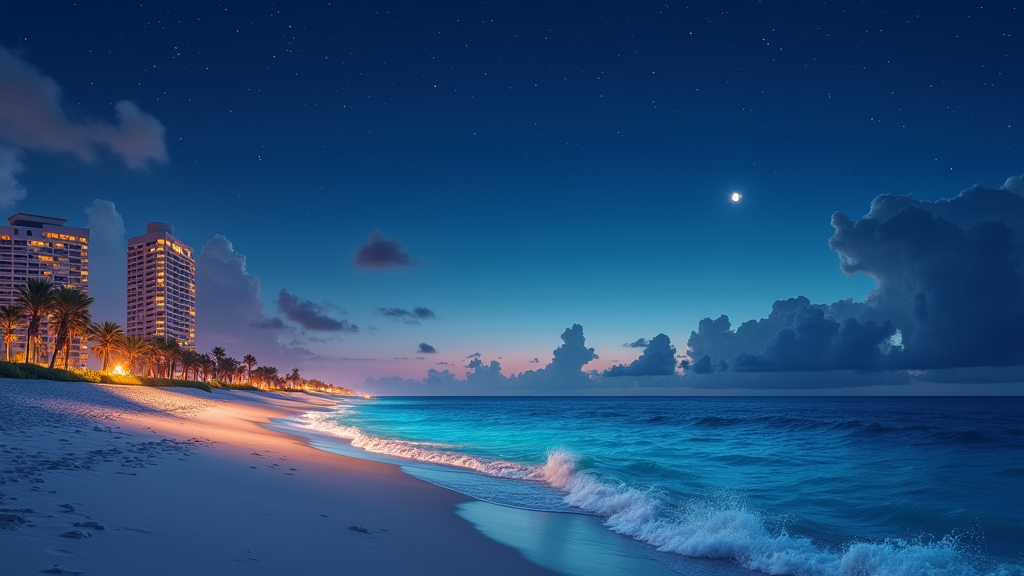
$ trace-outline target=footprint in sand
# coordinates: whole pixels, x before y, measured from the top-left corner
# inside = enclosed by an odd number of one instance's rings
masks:
[[[127,527],[122,527],[115,529],[118,531],[125,531],[138,533],[143,534],[154,534],[155,532],[151,530],[139,528]]]
[[[60,568],[58,564],[54,564],[53,567],[40,571],[45,574],[57,574],[80,575],[84,573],[80,571],[73,571]]]

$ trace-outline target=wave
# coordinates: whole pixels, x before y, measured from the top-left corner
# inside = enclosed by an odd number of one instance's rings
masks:
[[[536,468],[506,461],[479,459],[467,455],[440,450],[441,445],[426,443],[395,440],[366,434],[357,427],[340,425],[336,420],[345,410],[332,412],[315,412],[305,414],[303,425],[310,429],[351,441],[352,446],[374,453],[424,462],[434,463],[470,469],[495,477],[513,479],[529,479],[538,472]]]
[[[789,535],[784,529],[770,530],[764,516],[738,499],[693,499],[681,506],[669,502],[655,490],[609,483],[581,466],[582,460],[577,454],[563,450],[550,450],[543,465],[533,466],[498,460],[491,460],[445,451],[436,445],[383,438],[367,434],[356,427],[339,424],[337,420],[345,411],[308,413],[303,423],[307,428],[352,441],[352,445],[373,453],[469,469],[492,477],[543,482],[564,492],[564,503],[605,519],[605,525],[613,531],[652,545],[660,551],[690,557],[728,560],[748,569],[772,575],[818,576],[1009,576],[1020,573],[1020,566],[1001,565],[990,570],[980,569],[965,546],[953,534],[932,542],[891,539],[879,542],[855,541],[840,550],[819,546],[809,538]]]
[[[970,554],[955,536],[949,535],[937,542],[912,542],[900,539],[891,539],[880,542],[854,542],[840,552],[819,547],[809,538],[791,536],[783,530],[770,532],[762,515],[737,500],[718,501],[694,499],[677,508],[662,500],[653,490],[642,490],[622,484],[613,486],[598,479],[586,471],[576,471],[576,456],[563,451],[552,451],[541,471],[546,482],[567,492],[566,503],[604,518],[606,526],[616,532],[653,545],[660,551],[692,557],[730,560],[748,569],[774,575],[823,576],[907,576],[1008,576],[1019,573],[1020,567],[1002,565],[990,571],[978,569]]]

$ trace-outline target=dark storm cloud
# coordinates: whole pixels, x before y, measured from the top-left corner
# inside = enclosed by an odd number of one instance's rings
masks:
[[[738,371],[786,371],[850,369],[863,370],[877,370],[890,366],[896,351],[891,349],[889,356],[881,352],[896,330],[890,322],[879,325],[872,321],[861,322],[852,318],[837,320],[825,314],[833,312],[828,306],[812,305],[806,297],[775,302],[768,318],[745,322],[733,331],[727,316],[713,320],[706,318],[699,323],[697,331],[692,332],[688,344],[691,353],[696,359],[691,368],[694,373],[703,374],[729,369],[729,363]]]
[[[622,347],[633,348],[645,348],[649,345],[649,341],[645,338],[640,338],[635,341],[630,343],[624,343]]]
[[[309,330],[353,333],[359,331],[358,326],[351,324],[345,320],[338,320],[326,315],[326,306],[293,295],[282,289],[279,293],[276,304],[281,313],[289,320],[296,323]]]
[[[907,205],[896,210],[882,202],[873,203],[870,216],[854,223],[841,212],[832,217],[836,231],[829,244],[839,254],[842,269],[846,274],[863,273],[874,277],[879,287],[866,299],[870,316],[890,319],[900,329],[904,350],[897,366],[918,369],[981,366],[1006,366],[1024,363],[1024,283],[1020,276],[1024,250],[1019,232],[1024,232],[1024,198],[1010,191],[975,187],[948,201]]]
[[[435,313],[428,308],[424,307],[416,307],[411,310],[400,308],[382,308],[377,308],[377,312],[383,315],[391,318],[397,321],[402,321],[407,324],[419,324],[421,320],[436,319]]]
[[[437,352],[436,348],[426,343],[419,343],[418,348],[418,353],[429,354],[433,354]]]
[[[872,321],[860,322],[849,317],[840,323],[825,317],[821,308],[801,308],[787,319],[788,325],[769,339],[761,353],[742,353],[735,359],[735,369],[739,371],[817,371],[846,369],[851,370],[878,370],[893,366],[898,350],[892,349],[885,353],[881,349],[895,333],[895,328],[889,320],[879,326]]]
[[[66,116],[61,103],[61,89],[53,79],[45,75],[6,48],[0,46],[0,139],[12,145],[35,150],[73,153],[84,162],[91,163],[95,160],[97,146],[104,146],[121,158],[128,168],[143,169],[149,162],[166,163],[167,157],[164,141],[165,127],[154,117],[140,110],[134,103],[124,100],[115,103],[116,124],[93,120],[75,123]]]
[[[831,218],[835,231],[828,244],[838,254],[841,270],[848,275],[860,273],[871,276],[878,284],[864,302],[840,301],[830,305],[812,304],[805,296],[776,302],[767,318],[745,322],[733,330],[727,316],[703,319],[688,340],[693,374],[707,374],[730,370],[747,372],[910,369],[921,370],[991,366],[1015,366],[1024,364],[1024,283],[1024,198],[1017,192],[1021,182],[1014,176],[1000,190],[974,186],[954,198],[931,202],[918,201],[909,196],[878,195],[865,218],[855,221],[840,211]]]
[[[611,377],[634,376],[663,376],[675,374],[677,364],[675,356],[676,348],[672,345],[669,337],[664,334],[657,334],[647,345],[640,357],[629,365],[620,365],[614,366],[604,372],[605,376]]]
[[[356,250],[354,261],[357,266],[372,269],[378,269],[390,267],[406,267],[419,263],[412,259],[407,252],[402,251],[400,241],[385,238],[379,230],[373,230],[368,237],[369,241]]]

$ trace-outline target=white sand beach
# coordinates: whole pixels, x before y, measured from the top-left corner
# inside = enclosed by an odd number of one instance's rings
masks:
[[[157,388],[0,379],[0,574],[167,575],[196,574],[550,574],[509,548],[484,537],[454,511],[469,498],[405,475],[396,466],[337,455],[311,448],[302,439],[262,427],[270,419],[298,413],[330,402],[315,396]]]

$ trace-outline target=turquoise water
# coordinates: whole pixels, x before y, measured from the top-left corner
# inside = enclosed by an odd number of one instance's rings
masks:
[[[727,560],[745,568],[771,574],[917,574],[926,575],[1022,574],[1024,551],[1024,398],[485,398],[424,398],[346,399],[334,410],[306,414],[297,424],[350,442],[367,456],[403,463],[413,473],[480,499],[530,510],[571,511],[599,516],[607,529],[652,545],[665,554]]]

